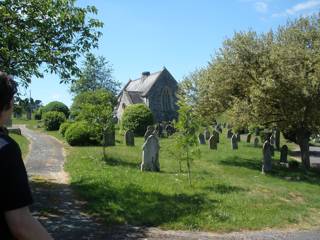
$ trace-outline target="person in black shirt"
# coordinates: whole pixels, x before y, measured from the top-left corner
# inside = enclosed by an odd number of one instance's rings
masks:
[[[10,240],[14,239],[23,240],[51,240],[53,239],[43,227],[31,214],[28,206],[32,204],[33,200],[29,185],[26,170],[21,155],[21,151],[17,143],[7,135],[4,125],[11,116],[13,109],[13,98],[16,91],[16,84],[9,76],[2,72],[0,72],[0,211],[0,240]]]

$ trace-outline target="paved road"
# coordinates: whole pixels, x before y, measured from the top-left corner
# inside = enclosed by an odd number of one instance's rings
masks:
[[[157,228],[146,228],[126,226],[111,229],[107,229],[100,223],[98,219],[86,214],[84,210],[85,203],[77,200],[70,187],[67,180],[67,175],[63,169],[64,160],[63,148],[63,144],[51,137],[39,132],[32,131],[20,125],[22,132],[31,142],[31,148],[26,163],[27,169],[32,180],[31,183],[35,200],[35,203],[32,209],[34,214],[45,226],[54,237],[55,239],[72,240],[129,240],[133,239],[160,240],[168,239],[173,240],[180,240],[184,239],[193,240],[267,240],[275,239],[284,240],[320,240],[320,230],[308,231],[265,231],[219,234],[204,232],[164,231]]]

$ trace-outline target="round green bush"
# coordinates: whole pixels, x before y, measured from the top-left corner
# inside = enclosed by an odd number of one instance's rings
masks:
[[[61,124],[59,129],[59,133],[63,136],[65,136],[65,133],[68,128],[72,123],[70,122],[65,122]]]
[[[86,122],[75,122],[68,127],[65,133],[65,138],[68,143],[72,146],[84,146],[97,144],[97,142],[95,134],[90,128]]]
[[[142,136],[144,135],[148,125],[153,125],[154,121],[153,116],[151,111],[146,105],[142,104],[132,104],[134,105],[129,105],[125,110],[122,116],[121,123],[121,127],[123,131],[129,130],[133,130],[136,136]]]
[[[59,112],[65,113],[64,114],[66,118],[68,118],[70,113],[69,109],[64,103],[56,101],[54,101],[47,104],[47,105],[43,107],[42,111],[43,113],[48,112],[54,111]]]
[[[66,121],[66,118],[64,114],[60,112],[53,111],[51,112],[47,112],[43,114],[43,120],[44,126],[46,130],[51,131],[59,130],[61,124]]]

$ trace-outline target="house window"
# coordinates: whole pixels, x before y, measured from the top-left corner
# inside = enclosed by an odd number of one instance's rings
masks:
[[[170,92],[168,88],[165,88],[162,92],[162,98],[161,96],[162,103],[161,101],[162,105],[162,110],[164,111],[168,111],[172,110],[171,100],[171,96]]]

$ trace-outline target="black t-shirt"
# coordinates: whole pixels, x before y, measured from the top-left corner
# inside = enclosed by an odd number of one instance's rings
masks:
[[[17,143],[11,138],[4,133],[0,127],[0,192],[1,190],[0,197],[0,240],[14,239],[10,232],[7,224],[6,223],[4,214],[8,211],[17,209],[31,205],[33,201],[29,185],[26,170],[22,158],[20,149]]]

